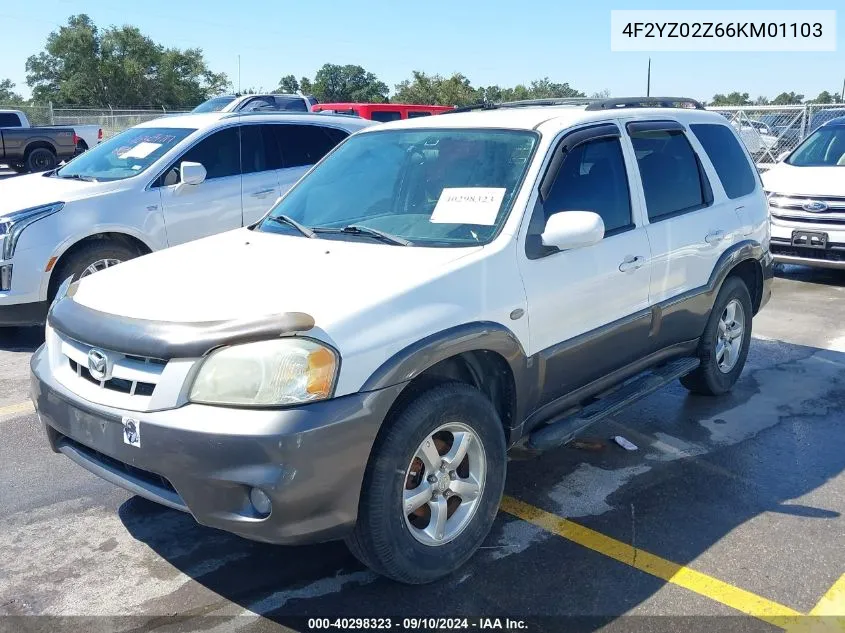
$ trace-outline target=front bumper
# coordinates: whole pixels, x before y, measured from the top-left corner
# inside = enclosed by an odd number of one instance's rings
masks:
[[[53,380],[43,345],[32,357],[31,394],[41,421],[45,424],[50,446],[99,476],[145,498],[191,513],[199,523],[232,532],[254,540],[285,544],[325,541],[343,537],[355,523],[360,492],[369,455],[379,427],[403,385],[336,398],[295,408],[275,410],[237,409],[191,404],[176,409],[146,413],[125,411],[84,401]],[[272,511],[266,518],[257,513],[249,501],[250,488],[258,487],[271,498]],[[139,421],[140,447],[125,443],[123,417]]]

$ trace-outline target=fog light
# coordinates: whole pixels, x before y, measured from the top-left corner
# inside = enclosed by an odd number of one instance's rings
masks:
[[[9,264],[9,265],[0,266],[0,291],[10,291],[11,289],[12,271],[13,265]]]
[[[256,512],[262,515],[269,515],[271,510],[271,502],[268,496],[261,490],[257,488],[251,488],[250,493],[250,500]]]

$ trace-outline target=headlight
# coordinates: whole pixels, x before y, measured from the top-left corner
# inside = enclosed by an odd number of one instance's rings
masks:
[[[1,259],[6,260],[11,259],[14,253],[17,242],[24,229],[35,222],[57,212],[63,208],[65,202],[57,202],[49,204],[13,212],[0,217],[0,236],[5,236]]]
[[[251,406],[272,406],[296,404],[329,398],[333,390],[338,364],[337,355],[333,350],[309,339],[291,337],[225,347],[213,352],[202,364],[191,388],[189,399],[197,403]]]

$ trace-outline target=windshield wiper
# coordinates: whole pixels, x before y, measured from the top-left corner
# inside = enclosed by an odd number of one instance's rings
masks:
[[[88,182],[98,182],[96,178],[85,176],[78,174],[65,175],[61,175],[56,172],[56,177],[63,179],[73,179]]]
[[[272,215],[267,217],[268,220],[281,224],[290,226],[294,228],[304,235],[309,238],[316,238],[316,233],[314,231],[286,215],[280,215],[274,216]]]
[[[340,229],[325,227],[315,227],[314,232],[357,234],[371,236],[393,244],[404,246],[412,246],[412,242],[406,239],[374,228],[353,224]]]

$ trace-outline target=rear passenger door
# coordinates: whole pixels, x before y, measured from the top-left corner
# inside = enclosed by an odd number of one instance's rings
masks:
[[[306,173],[311,166],[317,162],[339,143],[348,136],[347,132],[336,128],[312,125],[279,123],[271,126],[274,134],[281,157],[282,165],[278,172],[278,176],[281,193],[284,193]]]
[[[714,196],[711,174],[699,156],[700,145],[680,122],[669,120],[655,121],[629,121],[626,126],[631,148],[636,158],[642,185],[641,191],[649,223],[647,231],[653,260],[649,297],[651,305],[660,305],[674,300],[685,293],[703,289],[707,284],[718,259],[736,237],[739,226],[734,204],[723,196],[719,185],[719,197]]]
[[[241,153],[242,175],[241,186],[243,225],[248,226],[259,220],[280,196],[279,171],[282,164],[278,148],[270,125],[246,124],[241,127]]]

